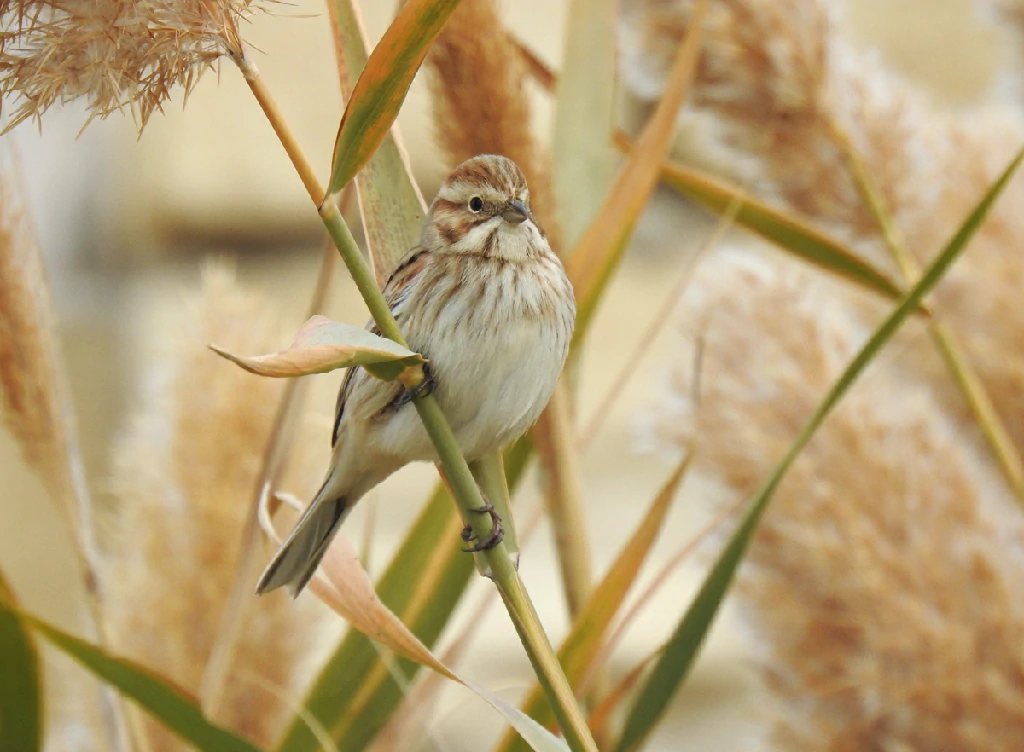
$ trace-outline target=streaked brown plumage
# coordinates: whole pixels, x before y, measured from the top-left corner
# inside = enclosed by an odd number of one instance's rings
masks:
[[[428,357],[434,392],[467,459],[472,460],[503,447],[522,435],[537,419],[551,395],[567,355],[575,318],[575,300],[563,267],[534,220],[524,175],[509,158],[484,154],[461,163],[444,181],[425,222],[421,243],[401,261],[384,288],[385,297],[411,348]],[[321,489],[261,578],[256,592],[264,593],[286,585],[296,596],[312,576],[338,528],[359,498],[407,462],[436,460],[435,452],[413,406],[407,402],[401,384],[376,380],[360,368],[351,368],[343,382],[337,404],[331,468]]]

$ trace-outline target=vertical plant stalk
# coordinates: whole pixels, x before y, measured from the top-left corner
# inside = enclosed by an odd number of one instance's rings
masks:
[[[266,500],[273,494],[283,471],[294,434],[296,416],[304,397],[306,384],[296,378],[288,381],[283,391],[270,433],[270,438],[262,459],[253,502],[242,533],[242,542],[236,563],[235,578],[223,610],[217,634],[204,670],[199,695],[204,713],[212,717],[216,716],[223,700],[235,653],[241,636],[253,583],[258,576],[262,565],[259,559],[261,535],[257,512]],[[309,317],[320,312],[329,292],[335,256],[333,245],[326,243],[316,284],[308,309]]]
[[[22,196],[18,195],[18,165],[15,154],[6,151],[0,158],[0,169],[11,174],[0,174],[0,308],[0,329],[5,340],[0,346],[0,425],[6,424],[20,446],[28,468],[35,473],[60,514],[72,539],[72,555],[83,590],[83,601],[77,604],[86,636],[109,647],[109,631],[104,612],[101,559],[95,536],[93,507],[85,472],[69,383],[56,330],[55,316],[41,249]],[[100,709],[113,750],[128,750],[131,737],[123,703],[111,688],[100,685]]]
[[[295,415],[304,395],[304,386],[300,380],[290,380],[284,389],[274,421],[256,485],[255,498],[242,534],[242,543],[236,565],[235,579],[223,611],[215,640],[201,682],[199,697],[204,713],[213,718],[219,712],[245,620],[252,583],[259,574],[260,528],[258,521],[258,511],[263,501],[272,494],[283,469],[294,432]],[[258,70],[245,53],[228,52],[236,64],[285,148],[312,200],[319,203],[323,196],[323,189],[266,86]],[[335,255],[329,243],[325,248],[315,287],[308,310],[310,316],[321,311],[329,291]]]
[[[483,553],[529,658],[549,698],[566,740],[573,752],[598,752],[581,711],[517,571],[507,546],[500,543]],[[300,176],[373,319],[383,335],[402,345],[407,345],[367,263],[334,201],[323,201],[324,193],[290,128],[251,61],[243,55],[233,57]],[[483,498],[457,443],[452,430],[433,395],[428,394],[416,398],[413,403],[438,454],[463,519],[481,540],[492,532],[493,524],[489,515],[478,513],[484,504]],[[408,389],[418,386],[424,379],[422,368],[418,366],[406,370],[399,379]]]
[[[980,378],[974,370],[951,330],[933,312],[927,323],[929,333],[956,384],[961,390],[995,456],[1018,503],[1024,507],[1024,465]],[[888,250],[908,284],[915,284],[921,275],[921,269],[908,249],[900,231],[885,208],[881,193],[849,135],[833,117],[828,117],[828,126],[845,159],[859,193],[868,206],[878,226]]]
[[[589,536],[585,534],[586,526],[580,478],[579,462],[569,409],[569,400],[564,377],[559,380],[552,398],[532,434],[538,453],[546,474],[544,496],[552,523],[556,553],[560,569],[570,619],[574,619],[589,599],[592,591],[592,565]]]
[[[510,496],[504,468],[503,453],[497,450],[469,464],[470,470],[478,486],[503,521],[504,536],[503,541],[517,566],[521,550],[515,523],[510,504]],[[488,576],[490,572],[482,572]],[[481,556],[477,561],[483,561]]]
[[[319,207],[325,196],[325,192],[312,167],[302,151],[293,131],[288,125],[276,102],[271,95],[258,69],[243,49],[242,52],[228,51],[229,56],[239,68],[246,82],[274,130],[298,174],[314,205]]]
[[[54,353],[56,396],[61,417],[60,428],[66,453],[68,492],[72,500],[74,519],[71,532],[78,545],[76,551],[85,592],[86,610],[98,643],[107,647],[111,646],[109,626],[105,618],[102,583],[99,577],[100,555],[95,536],[92,500],[85,474],[78,432],[63,360],[55,345]],[[122,752],[132,749],[132,741],[140,739],[142,733],[137,724],[130,722],[125,699],[110,686],[105,685],[99,688],[102,699],[102,712],[114,750]]]

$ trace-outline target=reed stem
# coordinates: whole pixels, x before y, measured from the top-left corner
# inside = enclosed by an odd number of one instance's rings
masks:
[[[598,752],[581,711],[517,571],[507,546],[502,542],[482,553],[522,642],[554,709],[566,740],[573,752]],[[335,201],[324,201],[323,189],[254,65],[243,55],[233,57],[273,127],[314,203],[358,290],[383,336],[405,346],[406,342],[375,280],[371,267],[361,253]],[[434,397],[428,394],[416,398],[413,403],[438,453],[439,459],[463,518],[478,539],[486,539],[493,527],[490,515],[478,513],[484,505],[484,500],[448,423]],[[424,377],[421,366],[407,369],[400,379],[408,389],[421,384]]]

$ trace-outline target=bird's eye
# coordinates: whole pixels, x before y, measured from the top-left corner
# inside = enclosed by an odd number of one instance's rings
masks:
[[[475,213],[481,211],[483,207],[483,202],[481,198],[477,196],[473,196],[470,200],[468,205],[471,211]]]

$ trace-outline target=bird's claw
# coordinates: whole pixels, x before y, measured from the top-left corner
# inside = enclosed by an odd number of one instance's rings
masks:
[[[423,380],[413,388],[404,390],[393,403],[394,407],[397,408],[410,403],[414,400],[419,397],[428,395],[434,391],[435,383],[428,363],[422,364]]]
[[[495,509],[493,505],[485,501],[484,506],[471,511],[483,514],[489,514],[492,521],[492,528],[489,534],[482,540],[478,540],[470,525],[466,525],[461,534],[462,540],[467,543],[476,541],[473,545],[462,549],[466,553],[474,553],[490,549],[496,546],[503,540],[504,534],[502,519]]]

